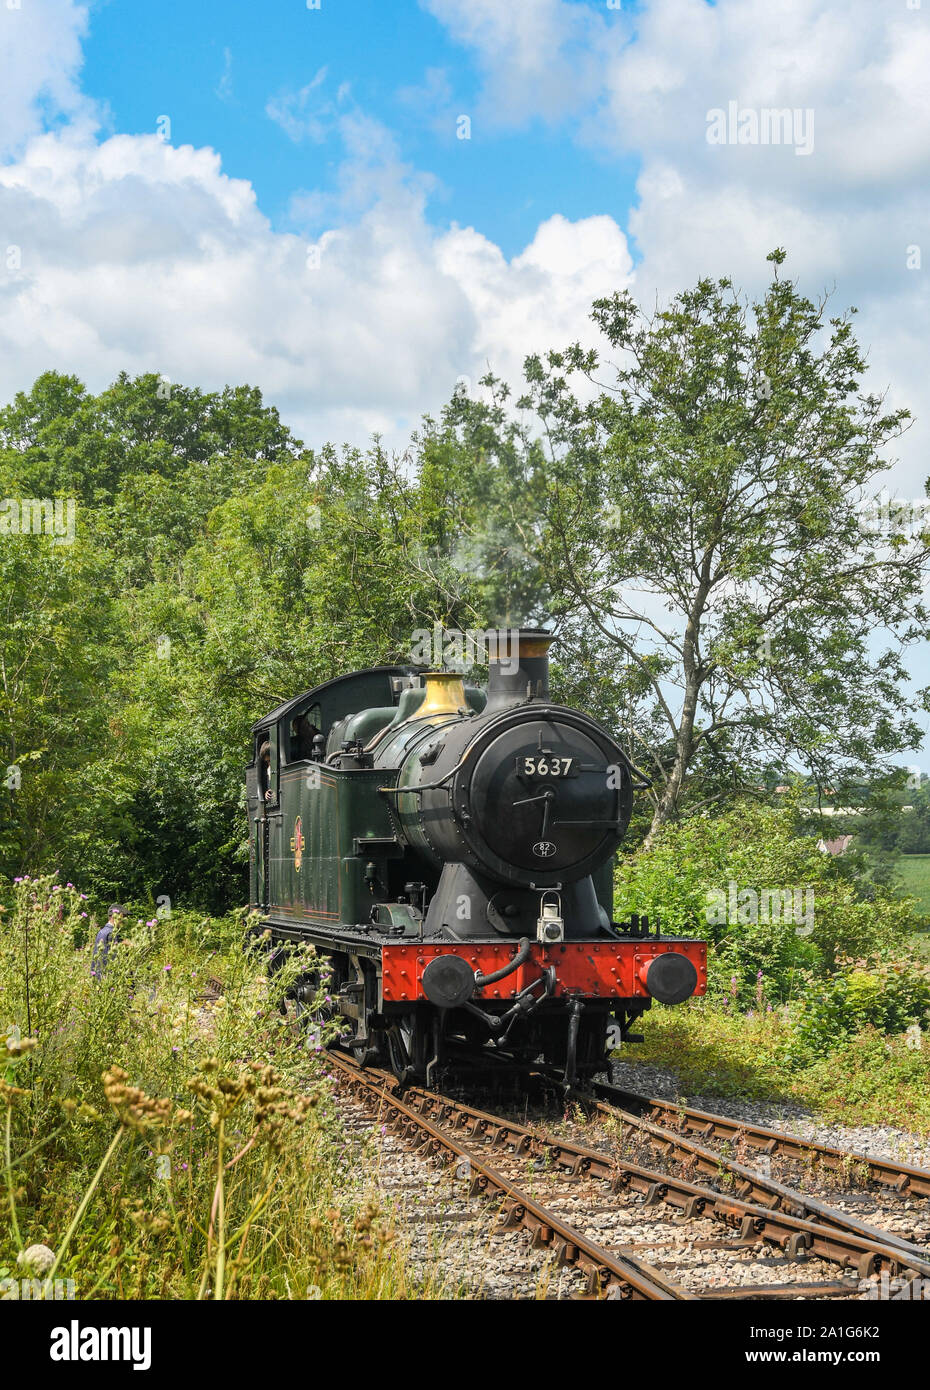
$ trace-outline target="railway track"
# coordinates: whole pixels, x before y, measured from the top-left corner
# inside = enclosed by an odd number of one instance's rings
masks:
[[[691,1178],[630,1162],[615,1150],[594,1148],[501,1115],[482,1111],[446,1095],[412,1086],[401,1093],[392,1074],[363,1068],[336,1051],[331,1053],[335,1073],[381,1122],[430,1159],[467,1173],[470,1193],[492,1199],[498,1229],[526,1228],[536,1249],[546,1250],[555,1266],[571,1265],[584,1272],[587,1296],[629,1299],[855,1299],[865,1296],[863,1282],[885,1275],[898,1281],[901,1298],[923,1298],[930,1287],[930,1258],[914,1244],[872,1228],[843,1212],[758,1174],[735,1160],[695,1145],[685,1150],[689,1162],[728,1182],[728,1190],[696,1183]],[[692,1141],[655,1125],[657,1146],[692,1145]]]
[[[930,1199],[930,1172],[879,1157],[839,1149],[760,1126],[596,1083],[582,1100],[598,1116],[619,1125],[621,1140],[648,1149],[692,1172],[719,1177],[721,1162],[740,1196],[774,1208],[779,1207],[824,1225],[836,1225],[911,1253],[916,1250],[929,1263],[930,1251],[920,1248],[930,1237],[930,1201],[924,1209],[922,1199]],[[845,1207],[863,1201],[856,1191],[878,1197],[877,1207],[885,1198],[910,1228],[907,1236],[872,1225]],[[924,1229],[915,1233],[913,1212],[899,1210],[902,1199],[922,1209]],[[771,1173],[773,1160],[784,1168],[789,1182],[781,1181]],[[809,1191],[811,1183],[821,1191]]]
[[[708,1141],[738,1143],[749,1147],[767,1157],[777,1156],[793,1159],[807,1166],[814,1165],[847,1178],[854,1175],[898,1193],[915,1197],[930,1198],[930,1171],[894,1162],[877,1156],[843,1150],[776,1130],[627,1091],[612,1085],[596,1082],[590,1090],[604,1104],[606,1111],[621,1111],[646,1119],[658,1125]]]
[[[466,1171],[470,1194],[494,1197],[500,1202],[499,1223],[503,1228],[523,1227],[531,1233],[536,1244],[550,1248],[556,1264],[574,1264],[586,1273],[589,1293],[636,1300],[667,1301],[691,1298],[688,1293],[640,1261],[616,1255],[597,1244],[540,1203],[524,1188],[489,1163],[474,1145],[466,1145],[445,1125],[434,1124],[419,1105],[411,1105],[397,1095],[395,1079],[386,1073],[364,1069],[340,1053],[332,1052],[329,1059],[342,1080],[358,1094],[373,1102],[379,1119],[401,1133],[410,1145],[431,1158],[452,1162],[459,1171]]]

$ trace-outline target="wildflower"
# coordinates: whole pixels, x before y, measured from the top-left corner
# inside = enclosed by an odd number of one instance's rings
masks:
[[[157,919],[152,918],[144,924],[148,927],[155,927],[157,924]]]
[[[19,1253],[17,1257],[17,1265],[24,1267],[37,1276],[44,1276],[53,1267],[55,1260],[55,1253],[45,1244],[34,1244]]]
[[[165,972],[170,972],[172,968],[171,964],[167,964],[163,967]]]

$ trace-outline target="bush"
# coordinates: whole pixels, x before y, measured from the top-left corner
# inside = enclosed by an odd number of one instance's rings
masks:
[[[870,884],[868,898],[859,892],[854,858],[836,859],[817,850],[815,838],[800,833],[793,802],[779,809],[746,802],[717,817],[697,816],[662,828],[652,846],[617,864],[615,911],[620,920],[632,912],[646,912],[668,932],[704,936],[713,948],[709,974],[711,992],[722,998],[732,992],[730,980],[735,976],[739,998],[753,999],[761,970],[766,1001],[773,1004],[793,998],[811,976],[828,977],[844,957],[889,957],[902,951],[913,920],[912,906],[881,886]]]
[[[851,1036],[869,1026],[884,1034],[902,1033],[915,1024],[923,1026],[930,1003],[930,970],[911,959],[896,960],[851,962],[828,979],[810,978],[806,989],[791,1010],[792,1036],[787,1052],[788,1060],[805,1063],[830,1055]]]

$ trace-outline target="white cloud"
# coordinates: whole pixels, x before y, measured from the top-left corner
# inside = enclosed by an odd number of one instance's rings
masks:
[[[272,231],[248,183],[226,177],[213,150],[164,145],[155,137],[114,136],[102,142],[78,86],[86,9],[65,0],[25,0],[21,11],[0,8],[0,54],[7,164],[0,166],[0,227],[6,244],[20,247],[22,266],[7,273],[0,244],[0,393],[5,396],[51,365],[79,372],[98,387],[120,370],[152,370],[213,386],[227,380],[253,380],[315,441],[327,435],[363,438],[371,427],[399,435],[422,409],[435,409],[460,375],[480,376],[487,363],[516,384],[523,354],[591,334],[589,303],[632,277],[626,239],[612,217],[549,218],[523,252],[509,260],[479,229],[430,230],[425,208],[436,181],[406,164],[391,132],[356,106],[345,84],[331,92],[324,67],[298,92],[278,92],[267,111],[292,139],[339,139],[344,150],[331,189],[307,188],[293,196],[291,234]],[[877,384],[894,383],[896,397],[920,409],[926,399],[929,244],[921,247],[926,270],[906,270],[906,248],[927,238],[926,174],[930,151],[929,27],[923,12],[874,6],[871,0],[800,0],[774,7],[766,0],[654,0],[634,13],[563,0],[422,0],[476,58],[486,82],[475,113],[474,139],[489,125],[572,120],[580,138],[607,153],[639,153],[642,165],[630,227],[642,257],[632,280],[643,301],[672,294],[702,274],[727,273],[752,292],[768,277],[763,255],[778,243],[789,249],[788,269],[811,294],[837,284],[836,307],[859,304],[858,334],[870,349]],[[706,111],[734,99],[741,105],[797,106],[815,111],[815,148],[809,159],[782,148],[708,145]],[[905,443],[907,484],[922,487],[929,452],[922,422]],[[447,75],[438,69],[400,98],[444,107],[452,100]],[[49,115],[67,122],[57,134],[37,135]],[[306,264],[310,244],[323,248],[318,271]]]
[[[760,291],[770,272],[763,257],[778,244],[790,253],[786,269],[812,297],[836,286],[835,308],[858,305],[857,335],[870,352],[872,389],[893,386],[889,401],[926,412],[930,358],[924,329],[930,308],[930,210],[927,193],[930,164],[930,29],[926,10],[876,5],[873,0],[798,0],[773,6],[769,0],[653,0],[626,14],[568,0],[529,0],[521,6],[498,6],[494,0],[420,0],[477,56],[486,80],[480,103],[490,121],[547,119],[552,109],[550,73],[563,80],[563,67],[582,46],[584,86],[569,82],[561,112],[574,114],[578,139],[607,155],[638,155],[642,165],[628,226],[641,256],[635,272],[635,290],[645,303],[670,296],[702,275],[728,274],[751,294]],[[798,158],[792,146],[708,144],[707,113],[732,101],[742,108],[798,109],[813,116],[813,152]],[[919,494],[930,468],[930,434],[921,418],[901,446],[897,484]],[[920,245],[924,270],[906,269],[907,247]],[[507,89],[514,70],[516,97]]]
[[[610,216],[596,216],[574,223],[557,214],[540,225],[533,242],[509,263],[496,245],[472,229],[454,229],[438,242],[439,267],[457,281],[472,310],[473,333],[466,349],[469,356],[492,366],[496,374],[518,386],[525,356],[552,346],[560,347],[578,339],[592,346],[599,335],[588,317],[593,299],[630,284],[632,259],[623,233]]]
[[[258,209],[251,184],[223,175],[218,154],[208,149],[175,148],[153,136],[115,136],[97,144],[86,131],[47,134],[33,140],[18,161],[0,167],[0,224],[21,253],[21,268],[0,279],[0,399],[51,367],[76,372],[98,389],[120,372],[159,371],[171,379],[212,387],[243,380],[260,386],[311,443],[347,438],[363,443],[373,429],[398,442],[424,409],[438,409],[463,374],[477,380],[487,366],[515,377],[526,351],[576,334],[595,295],[613,289],[631,266],[623,235],[610,218],[549,219],[523,253],[508,262],[497,246],[469,228],[436,235],[425,221],[423,187],[395,158],[383,131],[355,114],[345,118],[346,162],[341,196],[356,220],[332,226],[316,239],[274,231]]]
[[[224,57],[223,71],[215,89],[215,94],[221,101],[231,101],[233,96],[233,56],[230,47],[224,47],[223,53]]]
[[[518,125],[534,117],[554,123],[589,102],[591,89],[599,84],[605,56],[620,43],[626,26],[621,22],[613,22],[588,5],[567,3],[563,0],[521,0],[517,3],[503,3],[499,0],[421,0],[422,6],[448,28],[453,38],[473,50],[484,72],[486,84],[478,114],[496,125]]]
[[[265,109],[267,115],[296,143],[308,138],[317,143],[322,143],[331,131],[339,102],[345,89],[341,87],[336,101],[325,99],[320,90],[328,76],[326,66],[319,69],[309,83],[297,91],[284,91],[269,99]]]
[[[638,18],[636,41],[605,61],[598,118],[587,134],[615,147],[632,148],[647,157],[675,154],[713,182],[736,177],[753,186],[777,187],[792,199],[826,206],[843,193],[892,191],[930,168],[930,89],[926,80],[930,48],[930,29],[921,11],[876,6],[869,0],[797,0],[791,5],[772,5],[766,0],[723,0],[713,7],[700,0],[654,0]],[[805,162],[786,150],[737,147],[722,151],[706,145],[706,119],[709,108],[724,107],[733,99],[744,107],[812,110],[816,126],[815,157]]]
[[[42,130],[47,116],[63,116],[73,119],[88,119],[91,115],[90,104],[81,96],[77,83],[83,56],[80,43],[87,29],[87,8],[67,0],[42,0],[39,4],[27,0],[16,9],[4,3],[0,9],[0,97],[2,104],[0,123],[0,157],[6,157],[20,149],[28,138]]]

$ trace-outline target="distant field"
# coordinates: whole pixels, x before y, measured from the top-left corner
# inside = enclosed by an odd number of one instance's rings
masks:
[[[930,854],[913,854],[902,856],[897,862],[896,868],[905,893],[917,897],[920,902],[920,910],[924,913],[930,915]]]

